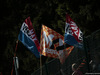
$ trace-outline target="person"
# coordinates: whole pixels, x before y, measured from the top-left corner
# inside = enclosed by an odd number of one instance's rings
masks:
[[[81,71],[77,69],[77,66],[75,62],[73,65],[72,63],[72,68],[73,72],[72,75],[83,75]]]

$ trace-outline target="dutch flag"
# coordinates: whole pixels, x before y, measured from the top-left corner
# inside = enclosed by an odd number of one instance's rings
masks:
[[[40,52],[39,54],[40,50],[40,45],[35,33],[34,29],[33,28],[32,23],[30,19],[30,17],[26,18],[28,19],[24,19],[26,20],[24,21],[20,30],[20,32],[18,38],[32,53],[38,58],[40,57]]]

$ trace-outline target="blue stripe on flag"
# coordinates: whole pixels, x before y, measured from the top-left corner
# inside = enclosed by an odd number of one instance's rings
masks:
[[[74,36],[70,34],[66,34],[65,32],[64,38],[64,42],[70,45],[75,46],[81,49],[82,51],[83,49],[83,44],[77,42],[77,41],[74,37]]]
[[[68,34],[65,33],[64,38],[64,42],[70,45],[75,46],[73,45],[78,44],[77,40],[72,36],[74,35]]]
[[[32,40],[28,37],[20,30],[20,32],[18,38],[30,51],[38,58],[40,57],[40,53],[39,53],[35,44]]]

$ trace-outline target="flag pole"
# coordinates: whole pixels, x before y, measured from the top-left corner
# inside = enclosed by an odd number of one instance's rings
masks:
[[[42,75],[42,61],[41,52],[40,55],[40,75]]]
[[[42,56],[41,47],[41,43],[40,44],[40,75],[42,75],[42,59],[41,54]],[[40,37],[40,41],[41,41],[41,37]],[[41,36],[41,34],[39,35]],[[42,25],[43,25],[43,24],[42,23]],[[41,32],[42,32],[42,31],[41,30]],[[42,37],[42,39],[43,39],[43,38]]]
[[[16,53],[18,44],[18,39],[16,42],[15,52],[14,53],[14,57],[16,57]],[[14,60],[13,58],[12,70],[11,71],[11,75],[13,75],[13,70],[14,72],[13,68],[14,70]],[[16,75],[18,75],[18,72],[16,70]]]
[[[18,44],[18,40],[17,39],[16,44],[14,56],[15,58],[17,49]]]

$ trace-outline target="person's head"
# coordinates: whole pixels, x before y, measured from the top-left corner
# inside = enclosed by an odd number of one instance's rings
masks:
[[[73,65],[72,63],[72,69],[74,72],[77,68],[77,66],[75,62]]]

